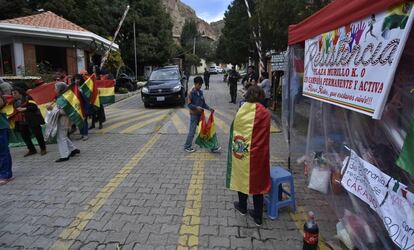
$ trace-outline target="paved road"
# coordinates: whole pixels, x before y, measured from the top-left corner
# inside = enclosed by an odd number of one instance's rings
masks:
[[[139,95],[132,97],[106,108],[107,120],[102,130],[92,130],[89,141],[73,140],[82,153],[63,163],[54,163],[58,156],[56,145],[48,145],[48,155],[23,158],[24,148],[12,149],[14,181],[0,188],[0,248],[85,249],[210,249],[214,248],[233,249],[299,249],[301,245],[301,234],[298,228],[303,225],[299,215],[291,213],[289,209],[282,209],[279,218],[273,222],[266,218],[262,227],[257,228],[251,218],[239,215],[232,207],[237,195],[225,188],[226,157],[229,126],[236,111],[235,105],[228,103],[229,98],[227,84],[221,83],[221,75],[212,77],[209,90],[205,92],[207,103],[217,109],[216,120],[219,139],[224,148],[221,154],[213,154],[199,150],[193,154],[184,153],[183,147],[188,127],[188,111],[183,107],[145,109]],[[283,162],[287,154],[282,133],[272,133],[272,162]],[[304,192],[298,187],[298,193]]]

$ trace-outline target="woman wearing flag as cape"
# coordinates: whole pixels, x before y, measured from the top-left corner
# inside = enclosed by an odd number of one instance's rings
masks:
[[[226,184],[227,188],[238,192],[239,201],[234,203],[235,208],[243,215],[247,215],[247,203],[248,195],[253,195],[254,210],[249,212],[258,227],[262,224],[263,204],[263,195],[269,192],[271,187],[270,174],[269,151],[270,127],[270,116],[267,110],[261,103],[265,97],[263,90],[257,86],[251,86],[245,95],[246,101],[240,108],[236,115],[231,127],[229,142]]]

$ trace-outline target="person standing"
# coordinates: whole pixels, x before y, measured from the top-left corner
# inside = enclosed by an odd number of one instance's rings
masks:
[[[236,71],[234,66],[233,66],[229,73],[228,79],[228,83],[230,90],[231,101],[228,103],[231,103],[236,104],[237,94],[237,83],[240,78],[240,74]]]
[[[79,129],[79,130],[81,137],[82,140],[85,141],[89,139],[88,134],[88,116],[91,115],[91,109],[88,98],[82,93],[83,102],[86,114],[86,116],[84,120],[84,124],[82,128]],[[83,76],[79,74],[76,74],[74,77],[73,83],[77,85],[81,91],[82,91],[80,87],[85,83]]]
[[[80,153],[80,150],[75,147],[72,142],[67,136],[67,132],[70,126],[69,118],[67,116],[65,112],[62,108],[57,105],[55,108],[59,116],[57,124],[57,138],[58,148],[60,156],[61,157],[54,162],[63,162],[69,160],[69,158],[74,156]],[[57,82],[55,86],[55,91],[57,95],[57,99],[62,98],[62,94],[65,92],[68,87],[68,85],[62,82]],[[50,105],[47,109],[51,109]]]
[[[0,185],[7,184],[12,178],[13,174],[12,173],[12,160],[8,144],[9,144],[9,123],[5,112],[2,112],[4,107],[7,105],[7,101],[3,96],[3,91],[0,87]]]
[[[258,76],[255,72],[254,66],[250,65],[249,67],[248,65],[247,73],[245,77],[244,77],[242,81],[242,84],[246,90],[247,89],[249,88],[249,85],[254,85],[253,82],[253,81],[257,82],[258,80]]]
[[[261,87],[265,94],[265,98],[262,104],[267,108],[268,108],[270,104],[271,94],[271,83],[269,79],[268,78],[269,76],[267,72],[263,72],[262,74],[263,80],[257,85],[260,87]]]
[[[16,125],[29,151],[23,156],[26,157],[37,153],[36,149],[32,142],[32,132],[36,138],[41,150],[40,154],[43,155],[47,154],[46,147],[43,135],[41,125],[45,124],[43,117],[37,105],[30,96],[27,96],[25,91],[21,88],[16,87],[12,90],[12,94],[14,99],[13,107],[19,112],[16,116]]]
[[[195,152],[195,150],[192,146],[193,141],[196,131],[198,125],[201,117],[202,112],[205,110],[209,110],[210,112],[214,112],[214,109],[210,108],[206,103],[203,95],[203,91],[201,89],[203,83],[203,79],[199,76],[194,78],[194,87],[190,91],[188,95],[188,106],[190,113],[190,123],[188,135],[184,146],[184,150],[189,153]],[[212,152],[219,152],[222,147],[217,148],[212,150]]]
[[[204,77],[205,89],[208,90],[209,90],[210,72],[209,74],[209,72],[206,67],[204,73]]]
[[[231,127],[229,142],[226,187],[233,191],[237,191],[239,200],[234,203],[234,207],[240,214],[245,215],[249,212],[249,215],[253,218],[256,225],[259,226],[263,224],[263,195],[269,192],[271,187],[270,172],[270,154],[269,150],[270,132],[270,113],[260,104],[264,98],[264,92],[259,86],[251,86],[245,94],[246,103],[242,105],[236,115]],[[247,200],[249,195],[253,195],[253,200],[254,210],[247,210]]]

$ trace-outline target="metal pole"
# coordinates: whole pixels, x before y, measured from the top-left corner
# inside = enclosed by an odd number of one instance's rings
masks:
[[[265,68],[263,60],[262,51],[262,47],[260,33],[260,26],[259,29],[259,35],[258,37],[254,29],[252,29],[253,34],[255,41],[255,43],[256,47],[260,62],[259,63],[259,74],[261,74],[261,73]],[[250,20],[252,16],[251,15],[250,8],[247,0],[245,0],[245,4],[249,18]]]
[[[128,12],[130,7],[131,6],[127,5],[126,9],[123,15],[116,31],[109,47],[105,54],[103,60],[102,58],[101,64],[99,68],[101,70],[107,59],[111,49],[116,39],[122,25]]]
[[[136,39],[136,27],[135,20],[133,24],[134,40],[134,50],[135,66],[135,77],[137,80],[138,75],[137,77],[137,54]]]
[[[196,37],[194,37],[193,44],[193,54],[195,57],[196,53]],[[194,65],[194,73],[195,75],[197,70],[196,69],[196,65]]]

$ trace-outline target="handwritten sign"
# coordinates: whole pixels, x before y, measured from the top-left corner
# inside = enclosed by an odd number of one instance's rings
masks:
[[[382,13],[376,14],[333,31],[328,32],[305,41],[305,63],[303,95],[315,99],[362,113],[370,116],[376,119],[380,119],[393,81],[394,75],[407,40],[413,20],[413,4],[406,2]]]
[[[396,245],[405,250],[414,250],[414,195],[407,190],[407,186],[395,179],[382,172],[373,165],[359,157],[352,149],[350,156],[345,159],[343,165],[343,177],[341,181],[342,186],[349,192],[353,194],[369,205],[381,218],[390,237]]]

